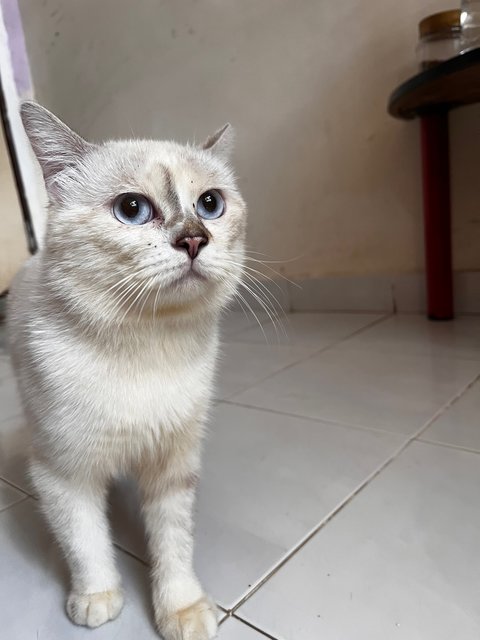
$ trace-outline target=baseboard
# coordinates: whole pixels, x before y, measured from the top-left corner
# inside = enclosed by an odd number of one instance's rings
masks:
[[[294,282],[277,281],[274,285],[268,281],[264,283],[277,299],[279,304],[284,311],[303,312],[314,311],[377,312],[424,313],[426,309],[426,293],[425,278],[423,273],[410,274],[375,276],[330,277],[298,280]],[[480,313],[480,272],[459,272],[454,274],[455,309],[456,313]],[[243,290],[242,294],[254,310],[262,309],[260,303]],[[239,307],[237,302],[234,307]]]
[[[391,281],[388,277],[380,276],[360,277],[330,277],[315,279],[306,279],[298,281],[297,286],[289,285],[290,301],[290,310],[295,311],[363,311],[390,312],[394,310]]]
[[[455,311],[458,313],[480,313],[480,272],[462,272],[455,274],[454,280],[455,302]]]
[[[400,312],[426,312],[426,283],[424,274],[409,274],[395,277],[393,281],[393,294],[396,310]],[[480,313],[480,272],[456,272],[454,275],[454,308],[456,313],[463,314],[471,313],[474,314]]]

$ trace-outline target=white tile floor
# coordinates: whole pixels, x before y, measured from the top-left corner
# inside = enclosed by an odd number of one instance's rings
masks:
[[[299,314],[290,316],[286,325],[288,339],[266,326],[266,337],[239,313],[225,318],[224,350],[198,500],[196,565],[203,582],[219,604],[230,613],[221,624],[219,637],[224,640],[376,640],[478,640],[480,636],[480,574],[477,549],[480,541],[480,381],[480,318],[462,317],[452,323],[433,324],[418,316],[385,316],[369,314]],[[145,548],[134,488],[128,482],[112,491],[112,522],[128,599],[120,619],[93,632],[70,625],[62,610],[67,580],[65,568],[41,518],[23,471],[24,446],[23,423],[8,361],[0,350],[0,637],[10,640],[38,640],[88,638],[123,640],[157,638],[151,623]]]

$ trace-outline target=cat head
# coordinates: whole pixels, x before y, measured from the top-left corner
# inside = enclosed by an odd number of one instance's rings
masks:
[[[218,309],[231,298],[240,279],[246,223],[246,209],[228,164],[228,153],[232,143],[232,128],[227,124],[199,146],[149,140],[110,141],[100,144],[88,143],[47,110],[34,102],[25,102],[20,109],[24,126],[42,170],[49,198],[49,213],[44,254],[51,285],[72,307],[101,310],[102,316],[116,322],[133,318],[188,313],[195,309]]]

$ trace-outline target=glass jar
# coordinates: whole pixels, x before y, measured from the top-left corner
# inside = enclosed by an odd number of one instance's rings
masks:
[[[465,53],[465,52],[475,48],[480,47],[480,0],[462,0],[461,5],[461,15],[460,19],[461,27],[461,53]]]
[[[461,46],[461,39],[460,10],[450,10],[434,14],[423,19],[419,24],[419,41],[417,47],[417,58],[421,70],[426,70],[454,56],[459,54]]]

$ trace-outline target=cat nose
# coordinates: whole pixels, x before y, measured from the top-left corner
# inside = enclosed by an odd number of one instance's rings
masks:
[[[196,257],[200,251],[200,249],[208,244],[208,238],[202,235],[193,237],[187,236],[183,236],[176,239],[174,245],[177,248],[186,250],[192,260],[196,258]]]

